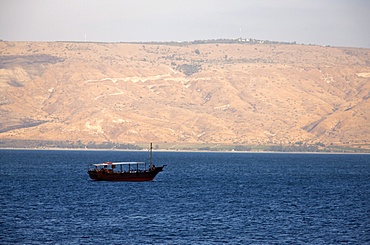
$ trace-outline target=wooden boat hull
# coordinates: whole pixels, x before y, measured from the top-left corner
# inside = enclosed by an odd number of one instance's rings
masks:
[[[152,181],[158,173],[162,171],[164,166],[160,167],[156,167],[152,170],[139,171],[125,172],[113,172],[101,171],[89,170],[88,173],[90,177],[92,180],[101,181]]]

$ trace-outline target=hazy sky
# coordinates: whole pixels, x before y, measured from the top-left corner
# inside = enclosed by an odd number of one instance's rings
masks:
[[[275,41],[284,41],[301,43],[340,46],[365,47],[370,48],[370,0],[364,0],[192,0],[55,0],[0,0],[0,39],[8,41],[83,41],[86,35],[88,41],[124,42],[131,41],[188,41],[204,39],[231,38],[241,37]]]

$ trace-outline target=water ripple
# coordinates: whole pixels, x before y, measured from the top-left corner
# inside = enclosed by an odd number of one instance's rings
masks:
[[[141,152],[30,151],[0,150],[1,190],[0,244],[197,244],[328,244],[344,243],[349,244],[363,244],[370,243],[370,163],[370,155],[321,155],[299,154],[235,154],[213,153],[155,153],[155,161],[168,165],[164,172],[159,174],[155,181],[146,183],[110,182],[95,182],[88,179],[84,162],[115,161],[124,158],[128,161],[140,161],[148,156]],[[7,165],[12,158],[12,166]]]

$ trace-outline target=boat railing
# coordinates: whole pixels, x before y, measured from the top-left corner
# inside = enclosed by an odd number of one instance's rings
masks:
[[[93,164],[88,165],[88,171],[100,172],[109,173],[136,173],[145,172],[148,170],[144,168],[148,165],[147,164],[143,162],[116,162],[118,163],[110,162],[103,162],[105,163]]]

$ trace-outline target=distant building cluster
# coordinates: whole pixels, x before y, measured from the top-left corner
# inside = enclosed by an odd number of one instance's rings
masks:
[[[295,42],[286,42],[276,41],[262,40],[250,38],[235,38],[233,39],[214,39],[202,40],[186,41],[158,42],[157,41],[153,42],[141,42],[139,43],[154,44],[168,44],[177,45],[181,44],[185,45],[196,44],[211,44],[215,43],[220,44],[234,44],[238,43],[249,44],[298,44]]]

